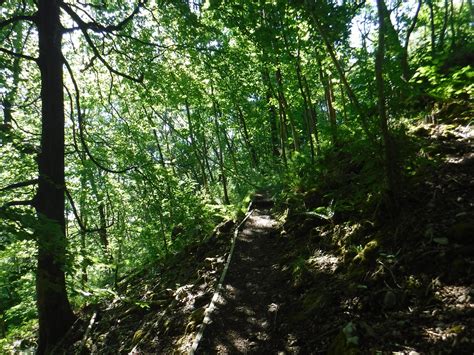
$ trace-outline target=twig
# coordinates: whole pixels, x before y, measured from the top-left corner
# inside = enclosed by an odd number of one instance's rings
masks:
[[[388,270],[393,280],[395,285],[399,288],[401,289],[402,287],[398,284],[392,271],[392,270],[383,263],[380,261],[377,262],[384,267],[384,268]]]

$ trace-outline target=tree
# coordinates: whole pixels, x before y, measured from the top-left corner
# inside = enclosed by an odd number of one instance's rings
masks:
[[[375,64],[375,69],[377,89],[378,98],[377,103],[379,117],[384,146],[385,164],[385,168],[388,185],[390,206],[394,212],[397,208],[397,202],[400,192],[400,174],[397,159],[395,143],[389,130],[386,106],[386,102],[383,65],[385,52],[386,22],[386,15],[385,17],[386,8],[383,0],[377,0],[378,17],[379,23],[377,48]]]
[[[38,159],[38,188],[34,204],[41,223],[36,237],[38,245],[38,262],[36,279],[38,312],[40,333],[37,352],[40,354],[49,353],[74,322],[75,318],[72,312],[67,296],[64,270],[66,254],[65,223],[64,211],[65,205],[64,144],[64,109],[63,86],[63,57],[61,49],[62,27],[60,21],[60,12],[59,1],[39,0],[36,18],[39,42],[39,51],[38,64],[41,76],[42,128],[40,152]]]
[[[30,21],[36,25],[38,33],[38,58],[6,49],[1,49],[4,53],[36,62],[39,69],[41,81],[41,131],[40,152],[37,159],[38,169],[37,191],[33,201],[20,201],[9,205],[32,205],[37,212],[36,239],[38,247],[38,260],[36,276],[36,287],[39,327],[38,354],[49,353],[72,325],[75,319],[67,295],[65,277],[66,254],[65,215],[65,152],[63,74],[64,57],[62,51],[62,37],[64,30],[60,18],[61,10],[65,10],[79,26],[95,54],[112,73],[122,74],[110,66],[100,54],[87,33],[88,28],[100,32],[111,32],[121,29],[138,12],[138,8],[119,25],[106,27],[94,22],[86,23],[66,4],[60,1],[39,0],[36,5],[36,12],[32,15],[26,14],[27,8],[25,1],[21,12],[0,23],[0,29],[8,27],[22,21]]]

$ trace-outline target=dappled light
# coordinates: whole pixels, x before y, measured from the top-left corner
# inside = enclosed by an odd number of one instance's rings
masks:
[[[373,0],[369,1],[277,0],[94,1],[58,0],[0,0],[0,354],[296,354],[354,355],[359,354],[474,354],[474,84],[473,1],[449,0]]]

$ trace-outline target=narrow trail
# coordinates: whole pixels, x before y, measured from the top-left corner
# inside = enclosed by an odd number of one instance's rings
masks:
[[[283,250],[278,239],[278,224],[271,215],[267,203],[260,201],[237,238],[233,260],[231,264],[222,290],[215,309],[211,317],[211,321],[197,350],[197,354],[276,353],[287,348],[286,339],[279,336],[283,326],[279,321],[279,314],[286,303],[285,286],[287,281],[280,269],[278,262],[282,256]]]

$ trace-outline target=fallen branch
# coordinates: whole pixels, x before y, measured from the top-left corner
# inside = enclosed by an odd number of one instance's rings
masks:
[[[98,312],[96,310],[93,315],[85,332],[83,338],[81,342],[79,353],[82,354],[88,338],[90,332],[95,322],[97,315]]]

